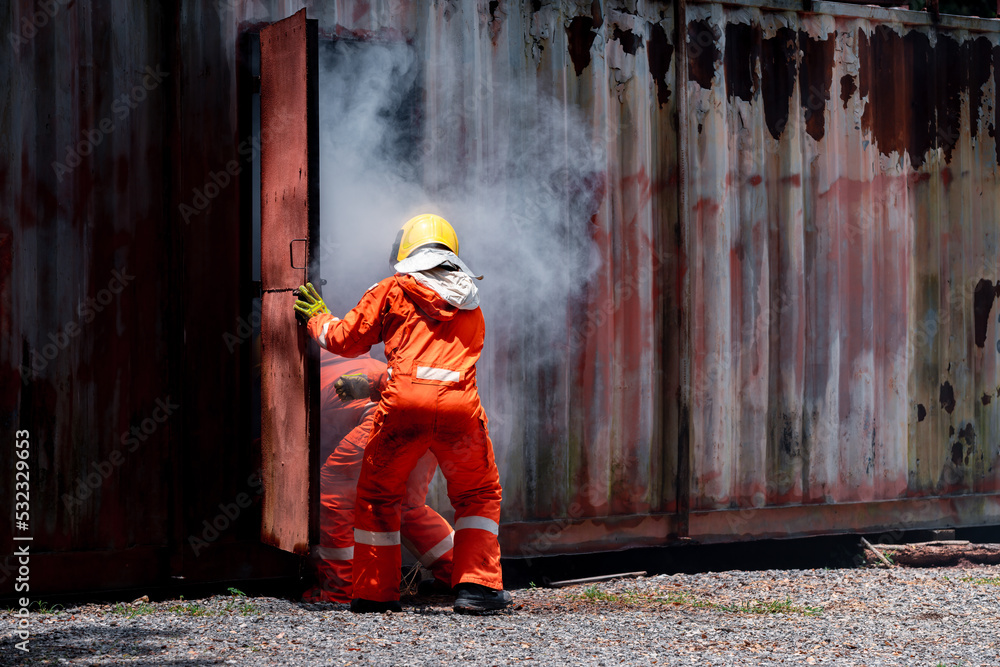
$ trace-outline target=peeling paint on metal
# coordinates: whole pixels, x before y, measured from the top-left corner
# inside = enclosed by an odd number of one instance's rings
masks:
[[[762,89],[761,101],[764,106],[764,111],[767,127],[773,139],[780,139],[782,133],[789,120],[789,104],[795,81],[795,65],[797,58],[797,46],[794,30],[783,27],[778,29],[775,35],[764,40],[761,51]]]
[[[687,42],[689,69],[688,77],[690,81],[695,81],[704,89],[710,89],[715,75],[715,64],[720,58],[719,42],[721,37],[720,29],[705,20],[698,20],[690,23],[687,30]]]
[[[760,26],[741,23],[728,23],[726,27],[725,72],[726,91],[730,98],[735,96],[746,102],[750,102],[757,93],[760,85],[757,70],[757,64],[760,57],[761,39]]]
[[[593,19],[588,16],[578,16],[571,19],[566,29],[569,50],[577,77],[589,66],[591,59],[591,48],[597,36]]]
[[[798,36],[801,59],[799,78],[800,104],[804,112],[806,131],[816,141],[822,140],[825,132],[825,114],[830,95],[835,40],[828,39],[818,40],[814,39],[806,32],[800,31]]]
[[[670,88],[667,82],[667,73],[670,69],[674,46],[669,42],[663,27],[659,24],[651,24],[649,32],[647,52],[649,72],[655,82],[657,94],[657,103],[660,108],[670,100]]]

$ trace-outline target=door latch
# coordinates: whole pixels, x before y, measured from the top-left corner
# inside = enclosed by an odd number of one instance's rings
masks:
[[[293,269],[306,269],[306,266],[296,266],[294,258],[294,244],[297,242],[301,242],[304,244],[308,244],[308,239],[301,238],[299,239],[292,239],[290,242],[290,264]],[[305,251],[303,254],[305,255]]]

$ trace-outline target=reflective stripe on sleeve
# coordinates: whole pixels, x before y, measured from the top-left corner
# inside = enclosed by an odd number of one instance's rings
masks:
[[[321,346],[325,349],[327,346],[327,333],[330,325],[334,320],[328,320],[323,326],[320,333],[320,338],[319,342]]]
[[[400,545],[400,531],[384,532],[377,532],[355,529],[354,531],[356,544],[363,544],[373,546],[391,546]]]
[[[461,374],[459,371],[430,367],[417,366],[416,379],[431,380],[445,382],[458,382],[461,378]]]
[[[480,516],[467,516],[458,519],[454,525],[456,531],[464,529],[478,529],[487,531],[497,535],[499,531],[499,527],[498,523],[488,518]]]
[[[318,546],[313,549],[314,556],[324,560],[330,560],[343,561],[352,560],[354,555],[354,547],[349,547],[339,548]]]
[[[418,559],[423,566],[429,567],[440,558],[453,548],[454,544],[454,531],[451,531],[448,535],[432,548],[422,555]]]

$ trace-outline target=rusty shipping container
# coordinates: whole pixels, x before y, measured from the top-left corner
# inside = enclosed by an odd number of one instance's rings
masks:
[[[1000,22],[833,3],[685,2],[290,2],[239,0],[210,3],[56,3],[49,13],[24,0],[0,10],[0,29],[10,53],[0,66],[0,268],[3,439],[29,431],[33,590],[52,592],[286,574],[297,567],[260,529],[283,517],[266,496],[279,482],[253,445],[252,324],[294,335],[287,313],[272,304],[255,311],[253,220],[256,196],[253,46],[262,29],[303,9],[315,24],[321,52],[336,43],[397,45],[412,57],[416,101],[408,122],[422,149],[411,155],[420,192],[455,204],[454,182],[529,183],[527,205],[462,241],[487,273],[483,291],[489,334],[479,374],[505,490],[500,546],[513,557],[671,544],[684,536],[700,542],[1000,523],[1000,376],[998,210]],[[540,303],[519,302],[504,288],[525,270],[487,242],[499,238],[535,234],[568,252],[543,256],[575,271]],[[309,252],[331,240],[321,274],[341,286],[351,230],[326,213],[334,196],[320,187],[321,231]],[[518,182],[508,178],[522,151],[526,162],[552,158],[555,169]],[[277,360],[264,337],[265,374],[302,363],[302,348]],[[3,458],[0,487],[14,505],[14,455]],[[345,288],[332,299],[343,309],[361,293]],[[9,558],[0,569],[4,594],[13,589]],[[290,463],[305,484],[307,454]],[[10,545],[17,528],[4,522],[0,538]],[[295,254],[280,236],[273,256]],[[262,287],[272,302],[289,286]],[[278,193],[265,170],[261,190]]]

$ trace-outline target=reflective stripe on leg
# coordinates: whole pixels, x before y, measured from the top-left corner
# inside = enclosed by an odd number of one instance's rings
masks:
[[[313,547],[313,554],[317,557],[326,560],[348,561],[354,558],[354,546],[340,548],[320,546]]]
[[[486,517],[480,516],[465,516],[457,519],[454,526],[456,531],[466,529],[476,529],[488,531],[497,536],[500,529],[498,523]]]
[[[452,586],[466,582],[476,583],[499,590],[503,588],[498,537],[488,530],[472,529],[456,530],[453,558]]]
[[[355,543],[376,546],[396,546],[400,545],[400,531],[379,532],[363,530],[355,528],[354,532],[355,536]]]
[[[418,558],[422,565],[429,568],[430,566],[454,547],[454,530],[449,535],[440,541],[440,542]]]

